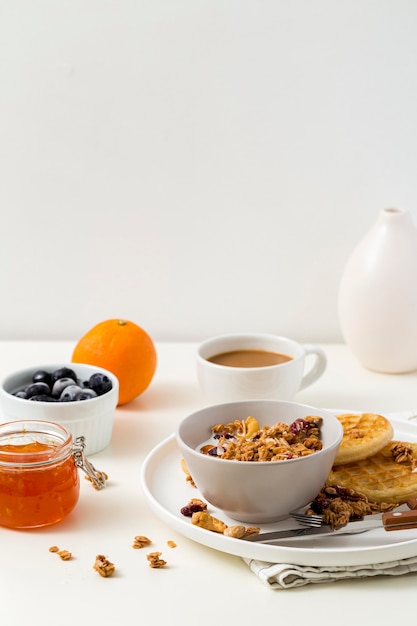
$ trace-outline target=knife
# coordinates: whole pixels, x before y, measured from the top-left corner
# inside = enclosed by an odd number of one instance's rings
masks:
[[[367,519],[359,521],[350,522],[344,526],[336,528],[324,524],[318,527],[313,527],[301,526],[296,528],[279,531],[275,531],[249,535],[242,538],[247,541],[262,543],[275,543],[283,539],[296,539],[315,536],[333,536],[349,534],[356,534],[377,528],[383,528],[387,531],[393,531],[417,528],[417,510],[406,510],[404,511],[396,511],[384,513],[376,519]]]

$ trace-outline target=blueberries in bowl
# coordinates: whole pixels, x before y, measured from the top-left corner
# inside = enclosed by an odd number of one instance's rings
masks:
[[[13,393],[14,396],[32,401],[53,402],[70,402],[87,400],[104,394],[112,389],[112,381],[105,375],[99,372],[93,373],[88,380],[82,380],[78,379],[75,372],[71,368],[63,367],[50,372],[43,370],[38,370],[33,374],[31,383]]]

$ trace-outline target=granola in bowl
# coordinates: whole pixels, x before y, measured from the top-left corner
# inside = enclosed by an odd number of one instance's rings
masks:
[[[213,434],[212,441],[203,445],[200,449],[202,453],[218,458],[242,461],[262,462],[269,461],[283,461],[309,455],[322,449],[320,430],[322,417],[309,415],[295,420],[290,424],[278,422],[271,426],[260,426],[257,419],[250,415],[244,420],[238,420],[224,424],[215,424],[211,429]]]

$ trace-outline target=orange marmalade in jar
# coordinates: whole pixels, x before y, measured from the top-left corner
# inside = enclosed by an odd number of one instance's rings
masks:
[[[0,425],[0,526],[18,529],[28,529],[54,524],[64,519],[74,508],[79,498],[80,486],[78,467],[84,467],[79,463],[80,447],[75,454],[72,436],[63,426],[45,421],[16,421]]]

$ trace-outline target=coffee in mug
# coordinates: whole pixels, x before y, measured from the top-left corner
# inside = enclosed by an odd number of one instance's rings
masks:
[[[283,354],[262,350],[245,350],[234,350],[217,354],[207,359],[210,362],[231,367],[264,367],[279,364],[291,360],[292,357]]]

